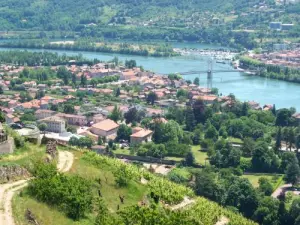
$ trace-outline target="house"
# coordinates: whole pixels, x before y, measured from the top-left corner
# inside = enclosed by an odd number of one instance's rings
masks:
[[[199,95],[197,96],[193,96],[193,98],[192,98],[194,101],[199,99],[203,100],[205,104],[211,104],[218,99],[218,97],[214,95],[202,95],[204,96]]]
[[[39,120],[49,117],[53,116],[57,113],[55,111],[47,110],[39,109],[41,110],[37,110],[35,113],[36,118]]]
[[[66,132],[65,126],[66,128],[66,122],[62,119],[60,117],[54,116],[53,116],[39,120],[40,123],[44,123],[48,126],[47,127],[46,131],[57,133],[62,133]]]
[[[16,116],[15,116],[12,114],[6,114],[5,117],[6,124],[8,124],[20,122],[20,119]]]
[[[248,101],[248,105],[249,105],[251,109],[255,110],[259,110],[260,109],[261,111],[262,107],[261,109],[260,104],[254,101]]]
[[[300,113],[296,113],[291,116],[298,122],[299,126],[300,124]]]
[[[66,121],[68,124],[73,125],[79,126],[83,126],[87,124],[87,118],[84,116],[69,114],[62,113],[58,113],[56,116]]]
[[[130,141],[131,145],[141,144],[142,143],[146,142],[150,142],[152,138],[153,132],[153,131],[145,129],[143,129],[135,133],[133,133],[130,137]]]
[[[112,137],[116,136],[119,125],[115,122],[113,120],[107,119],[93,125],[92,126],[90,129],[91,132],[96,135],[109,138],[114,138]]]
[[[32,88],[37,86],[37,83],[34,81],[30,81],[28,82],[24,82],[23,84],[25,88]]]
[[[8,108],[12,108],[16,107],[19,103],[17,100],[10,100],[8,103]]]

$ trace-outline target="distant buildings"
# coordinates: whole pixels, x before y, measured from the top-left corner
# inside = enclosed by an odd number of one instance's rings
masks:
[[[153,133],[153,131],[144,129],[142,129],[140,130],[135,133],[133,133],[130,137],[130,141],[131,145],[141,144],[142,143],[147,142],[151,142]]]
[[[269,24],[269,28],[272,30],[285,30],[283,31],[291,30],[294,26],[294,24],[283,24],[280,22],[272,22]]]
[[[65,120],[61,119],[61,118],[56,116],[52,116],[44,119],[39,120],[39,122],[44,123],[47,125],[46,131],[57,133],[62,133],[66,132],[66,124]]]
[[[90,131],[94,134],[98,136],[114,139],[113,137],[116,137],[118,128],[119,128],[119,125],[112,120],[108,119],[107,119],[93,125],[92,126],[90,129]]]

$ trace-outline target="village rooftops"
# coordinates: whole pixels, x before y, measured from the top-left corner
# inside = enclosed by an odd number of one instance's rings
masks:
[[[57,122],[64,122],[64,120],[59,117],[55,116],[50,116],[52,117],[48,117],[40,120],[38,121],[42,121]]]
[[[131,135],[131,137],[133,137],[140,138],[145,137],[153,133],[153,131],[149,130],[147,130],[143,129]]]
[[[108,131],[115,129],[119,127],[119,125],[112,120],[108,119],[104,120],[100,122],[93,125],[92,124],[92,128],[96,128],[101,130]]]

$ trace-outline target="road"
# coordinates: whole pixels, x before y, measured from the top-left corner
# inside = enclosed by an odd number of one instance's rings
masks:
[[[292,184],[286,184],[284,185],[283,185],[278,188],[273,192],[271,196],[275,198],[277,198],[283,190],[285,192],[292,187]]]
[[[14,194],[23,188],[28,185],[28,183],[29,179],[25,180],[21,180],[11,183],[4,184],[0,185],[0,224],[7,225],[15,225],[13,217],[12,208],[12,201]],[[71,152],[63,151],[59,151],[57,168],[61,172],[66,172],[70,170],[72,166],[74,158],[73,154]]]

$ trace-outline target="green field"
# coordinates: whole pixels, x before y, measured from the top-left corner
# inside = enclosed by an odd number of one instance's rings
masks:
[[[201,150],[201,146],[192,146],[192,151],[195,157],[196,163],[203,165],[209,165],[209,162],[208,157],[206,152],[202,151]]]
[[[283,179],[283,175],[279,174],[246,174],[242,175],[243,178],[247,178],[254,187],[258,187],[259,185],[259,179],[263,177],[268,178],[271,183],[273,187],[274,190],[278,188],[280,185],[284,183]]]

